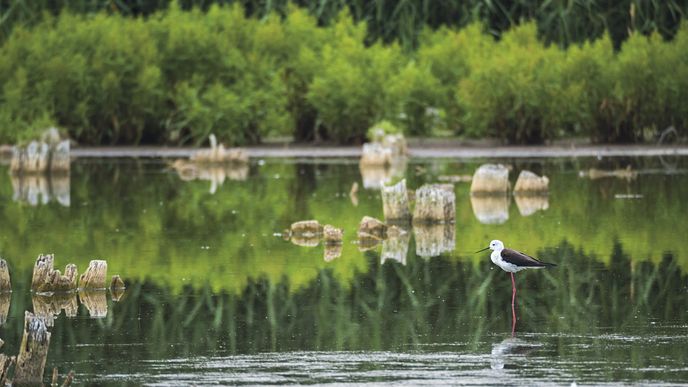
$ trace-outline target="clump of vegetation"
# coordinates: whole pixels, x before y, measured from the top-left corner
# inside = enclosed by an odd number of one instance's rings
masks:
[[[226,145],[255,144],[267,136],[291,136],[298,140],[331,140],[341,143],[362,142],[372,124],[385,119],[408,135],[426,136],[441,132],[462,136],[495,137],[510,143],[537,143],[567,136],[586,136],[596,141],[650,141],[667,127],[674,126],[682,138],[686,133],[688,110],[684,102],[688,94],[688,27],[681,26],[672,41],[666,41],[657,33],[646,36],[635,32],[617,51],[610,36],[566,48],[542,43],[538,24],[527,22],[506,32],[498,39],[485,32],[485,26],[476,23],[458,31],[445,28],[421,33],[418,50],[404,50],[401,44],[371,42],[368,28],[345,11],[328,25],[319,26],[317,18],[303,9],[291,5],[257,20],[239,5],[184,10],[176,3],[162,11],[152,13],[145,19],[109,14],[74,14],[67,11],[26,28],[16,26],[0,47],[0,142],[13,142],[32,137],[47,126],[65,127],[71,137],[85,144],[131,144],[148,143],[199,144],[212,132]]]

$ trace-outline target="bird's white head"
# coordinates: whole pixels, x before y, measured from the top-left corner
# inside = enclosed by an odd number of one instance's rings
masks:
[[[498,240],[492,240],[490,243],[489,248],[494,251],[504,250],[504,245],[502,241]]]

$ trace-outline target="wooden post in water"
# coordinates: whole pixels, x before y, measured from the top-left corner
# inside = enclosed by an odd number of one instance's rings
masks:
[[[30,312],[26,311],[25,316],[23,336],[19,353],[17,357],[13,383],[18,384],[41,384],[43,379],[44,370],[50,341],[51,334],[48,330],[43,320],[35,316]]]
[[[91,260],[87,269],[79,278],[79,289],[106,289],[107,262],[104,260]]]
[[[386,223],[406,223],[410,221],[411,217],[409,206],[408,193],[406,187],[406,182],[404,178],[400,182],[392,186],[386,186],[382,188],[383,211]]]
[[[453,185],[449,184],[432,184],[428,185],[424,185],[416,191],[416,202],[414,210],[413,220],[414,224],[421,223],[441,223],[445,224],[454,223],[456,214],[455,207],[455,195]]]

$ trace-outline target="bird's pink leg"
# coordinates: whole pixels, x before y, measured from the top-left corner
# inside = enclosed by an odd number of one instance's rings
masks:
[[[515,305],[516,288],[514,275],[515,274],[511,273],[512,287],[512,336],[514,335],[515,329],[516,320]]]

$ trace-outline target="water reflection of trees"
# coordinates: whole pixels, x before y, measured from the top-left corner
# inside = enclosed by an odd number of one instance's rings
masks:
[[[168,356],[222,349],[234,353],[280,350],[366,350],[407,349],[421,343],[445,343],[464,340],[475,350],[488,333],[510,333],[510,280],[501,271],[493,270],[487,261],[479,265],[457,263],[443,258],[409,261],[406,266],[395,264],[380,265],[378,255],[367,252],[369,271],[358,275],[350,284],[341,284],[327,269],[319,271],[317,280],[294,292],[285,280],[277,283],[266,280],[250,281],[240,294],[216,293],[209,287],[195,289],[188,287],[176,295],[150,282],[132,285],[126,298],[107,319],[106,327],[127,331],[126,337],[110,335],[110,340],[143,343],[147,349],[140,356]],[[612,266],[607,271],[592,257],[586,256],[564,241],[555,248],[542,251],[542,259],[561,263],[556,269],[518,277],[521,287],[518,297],[519,332],[599,334],[601,329],[620,330],[633,326],[639,333],[650,333],[651,325],[642,321],[657,318],[685,325],[688,319],[684,312],[686,297],[681,291],[686,279],[670,256],[659,265],[643,263],[635,265],[618,243],[611,257]],[[66,340],[76,333],[65,323],[55,340]],[[628,347],[609,350],[609,358],[627,356]],[[686,356],[682,349],[672,348],[667,356]],[[567,346],[557,351],[570,351]],[[65,346],[56,344],[57,351]]]

